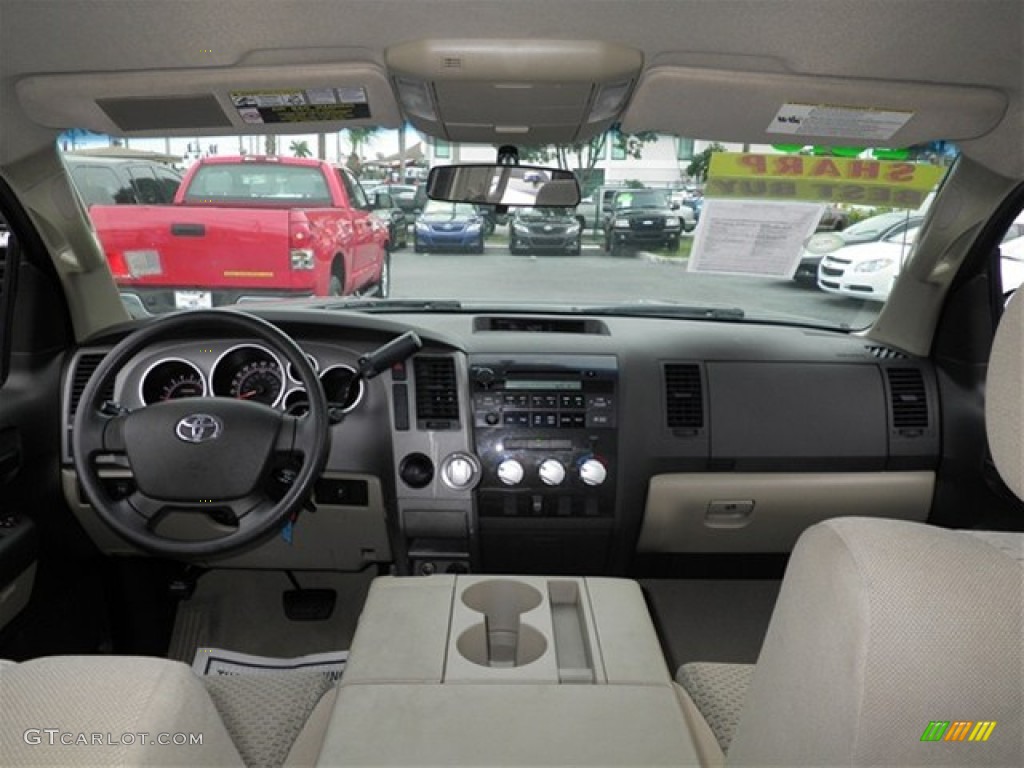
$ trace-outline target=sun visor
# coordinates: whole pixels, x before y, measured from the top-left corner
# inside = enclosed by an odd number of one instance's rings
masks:
[[[750,143],[807,144],[840,146],[904,147],[936,140],[963,140],[979,137],[996,128],[1008,108],[1005,95],[989,88],[922,83],[813,77],[780,73],[719,70],[677,66],[657,66],[643,74],[620,124],[626,134],[652,129],[700,139]],[[703,105],[714,104],[715,109],[703,109]]]
[[[361,126],[399,127],[402,119],[385,71],[372,61],[311,64],[131,72],[121,73],[51,74],[26,77],[17,83],[17,95],[28,117],[40,125],[59,129],[74,127],[107,134],[132,136],[201,135],[239,132],[256,133],[321,133]]]
[[[597,41],[511,40],[435,40],[411,42],[388,49],[386,59],[402,109],[414,127],[422,132],[456,142],[530,145],[582,141],[605,130],[621,115],[644,62],[639,51],[616,44]]]

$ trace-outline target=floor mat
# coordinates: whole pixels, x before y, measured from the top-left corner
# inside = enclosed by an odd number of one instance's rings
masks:
[[[348,650],[326,652],[286,658],[248,654],[217,648],[199,647],[191,664],[193,671],[199,676],[213,676],[251,674],[269,674],[295,671],[312,672],[319,672],[332,682],[337,682],[341,677],[347,662]]]
[[[249,768],[277,768],[284,764],[297,738],[320,700],[340,680],[348,655],[347,650],[285,658],[246,654],[215,648],[198,648],[192,670],[200,676],[239,753]]]
[[[332,651],[350,646],[369,586],[376,573],[374,568],[354,575],[329,572],[296,572],[295,577],[303,589],[335,590],[336,599],[329,618],[319,620],[297,620],[289,618],[285,610],[285,594],[295,589],[285,573],[276,571],[230,570],[211,571],[200,578],[193,596],[179,604],[168,654],[170,658],[192,664],[198,648],[226,648],[239,653],[282,658],[288,658]]]

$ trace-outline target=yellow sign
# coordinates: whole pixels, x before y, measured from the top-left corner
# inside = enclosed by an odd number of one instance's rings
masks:
[[[919,208],[946,172],[944,167],[901,161],[831,157],[718,152],[712,154],[705,190],[706,197],[832,202],[862,205],[908,208]]]

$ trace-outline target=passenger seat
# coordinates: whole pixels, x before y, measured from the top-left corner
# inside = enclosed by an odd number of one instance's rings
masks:
[[[840,517],[805,530],[794,549],[757,665],[686,664],[676,673],[679,692],[704,765],[1024,765],[1024,533],[954,531],[905,521]],[[987,383],[986,424],[993,459],[1007,486],[1024,499],[1024,297],[1018,291],[1007,308],[993,343]]]

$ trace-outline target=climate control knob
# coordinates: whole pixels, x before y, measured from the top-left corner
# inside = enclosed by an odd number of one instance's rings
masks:
[[[583,483],[589,486],[598,486],[604,483],[607,477],[607,471],[604,465],[598,459],[588,459],[581,464],[579,468],[579,475]]]
[[[524,468],[520,462],[514,459],[506,459],[500,463],[497,469],[497,474],[500,481],[504,484],[510,486],[518,485],[522,481],[525,474]]]
[[[561,484],[565,478],[566,473],[563,465],[558,461],[554,459],[547,459],[539,466],[539,474],[543,483],[550,486],[557,486]]]

